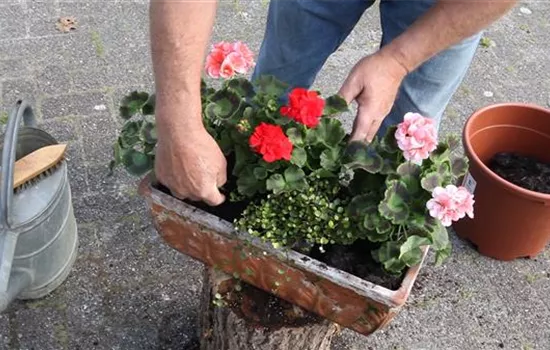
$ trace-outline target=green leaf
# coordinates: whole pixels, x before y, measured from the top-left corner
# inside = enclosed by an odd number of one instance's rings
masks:
[[[209,98],[210,102],[207,105],[204,111],[207,118],[214,119],[228,120],[233,117],[236,118],[242,116],[237,113],[241,108],[242,99],[239,95],[232,91],[227,89],[219,90]],[[235,122],[239,122],[236,119]]]
[[[362,195],[357,195],[353,197],[347,207],[347,211],[348,215],[352,218],[357,218],[361,217],[370,212],[376,212],[377,210],[376,206],[377,202],[376,198],[369,194],[360,194]]]
[[[120,143],[121,139],[120,137],[119,137],[113,146],[113,156],[115,164],[115,166],[121,163],[122,161],[122,156],[124,152],[124,151]]]
[[[378,203],[382,198],[383,190],[385,186],[385,176],[378,174],[372,174],[364,170],[360,169],[353,170],[353,178],[348,187],[351,193],[362,193],[373,192],[380,195],[376,196],[372,199]]]
[[[306,180],[304,171],[300,168],[296,166],[292,165],[285,170],[284,175],[284,179],[289,190],[295,190],[302,191],[308,188],[308,184]]]
[[[155,94],[151,94],[149,97],[148,101],[142,106],[141,111],[143,115],[154,115],[155,111],[156,100],[156,96]]]
[[[438,164],[445,161],[449,159],[450,151],[448,147],[445,143],[440,143],[435,150],[431,153],[429,157],[432,162],[436,164]]]
[[[310,177],[315,178],[321,179],[328,178],[335,178],[337,175],[333,172],[327,170],[323,168],[321,168],[314,170],[310,175]]]
[[[279,80],[272,75],[263,75],[256,79],[253,83],[257,90],[259,92],[279,97],[281,95],[285,92],[289,85]]]
[[[455,179],[458,179],[462,177],[467,173],[468,169],[468,159],[464,157],[452,157],[451,160],[451,170],[452,174]]]
[[[436,251],[435,258],[435,262],[434,264],[436,267],[441,265],[450,255],[452,250],[450,243],[446,246],[446,247]]]
[[[380,217],[380,219],[378,224],[376,227],[376,231],[379,233],[377,234],[383,235],[381,234],[387,235],[388,239],[392,231],[393,225],[388,221]]]
[[[218,144],[223,151],[226,155],[233,151],[233,145],[234,143],[232,138],[231,135],[230,129],[222,129],[217,140]]]
[[[249,151],[248,147],[239,144],[235,144],[235,163],[232,174],[236,176],[239,176],[239,174],[242,170],[253,158],[253,154]]]
[[[363,209],[363,213],[364,217],[363,222],[363,227],[368,230],[371,231],[375,231],[378,225],[380,225],[380,224],[383,219],[380,215],[377,209],[377,207],[375,203],[371,204],[367,207]]]
[[[430,231],[430,235],[433,247],[435,250],[439,250],[443,249],[448,246],[450,242],[447,229],[438,221],[436,223]]]
[[[243,171],[239,173],[237,181],[237,188],[239,193],[246,196],[250,197],[254,196],[257,192],[261,191],[264,187],[265,182],[257,179],[254,173],[254,168],[250,167],[243,168]]]
[[[126,121],[122,128],[120,135],[120,139],[122,148],[130,148],[137,144],[140,140],[140,132],[143,121],[139,120],[140,121]]]
[[[421,173],[421,167],[411,162],[405,162],[398,166],[397,170],[397,174],[400,176],[400,180],[404,183],[408,190],[409,194],[413,195],[417,193],[420,189],[420,181],[419,176]]]
[[[249,120],[247,121],[251,120],[254,115],[254,109],[252,107],[248,106],[244,109],[243,114],[243,118],[241,119]]]
[[[392,222],[392,223],[397,225],[406,223],[409,215],[409,207],[407,203],[409,197],[409,193],[407,187],[402,181],[392,180],[388,185],[384,195],[384,199],[379,203],[378,209],[381,215]]]
[[[299,167],[303,167],[306,163],[307,159],[307,154],[305,150],[303,148],[299,147],[294,147],[291,158],[290,162],[295,165]]]
[[[303,146],[304,142],[302,133],[299,129],[295,128],[289,128],[286,133],[289,139],[294,146],[299,146],[299,147]]]
[[[406,266],[404,262],[399,259],[400,250],[398,244],[395,242],[390,241],[385,243],[376,251],[374,253],[376,260],[382,263],[386,271],[393,274],[397,274],[401,273]]]
[[[421,180],[421,187],[427,191],[432,192],[436,187],[444,185],[443,184],[443,177],[437,172],[428,172]]]
[[[249,98],[254,96],[254,87],[251,82],[247,79],[243,77],[239,77],[237,78],[233,78],[227,81],[226,82],[226,86],[232,91],[236,93],[243,98]]]
[[[258,180],[262,180],[266,179],[268,174],[266,169],[263,167],[255,167],[253,171],[254,175],[254,177]]]
[[[368,145],[362,142],[358,141],[353,141],[348,144],[344,154],[343,162],[348,168],[353,169],[362,169],[370,173],[375,174],[379,172],[382,168],[383,160],[379,154],[375,152],[373,148],[368,147]]]
[[[426,245],[432,244],[428,238],[415,235],[412,235],[401,245],[399,259],[403,261],[408,267],[416,265],[420,263],[422,259],[423,253],[420,247]]]
[[[393,158],[388,158],[381,155],[382,159],[383,157],[383,162],[382,167],[379,172],[381,174],[385,175],[394,174],[396,173],[396,169],[397,163]]]
[[[321,118],[320,122],[316,128],[311,130],[315,133],[317,142],[321,143],[329,147],[333,147],[338,145],[344,138],[346,134],[344,129],[341,123],[338,119],[332,118]]]
[[[329,96],[329,97],[325,99],[325,106],[323,114],[326,115],[330,115],[334,114],[348,111],[348,105],[344,98],[337,94],[335,95]]]
[[[122,158],[122,162],[126,169],[129,173],[136,176],[140,176],[146,173],[152,169],[154,164],[152,157],[145,154],[141,152],[131,149],[124,151]]]
[[[334,170],[339,167],[340,157],[340,149],[338,148],[330,148],[323,151],[320,157],[320,164],[324,169],[329,170],[329,171]]]
[[[445,142],[447,146],[451,152],[455,150],[459,147],[460,143],[460,139],[458,136],[454,135],[451,134],[446,137]]]
[[[271,191],[275,194],[279,194],[279,193],[283,192],[286,186],[286,182],[282,174],[272,174],[267,180],[266,184],[267,190]]]
[[[397,174],[401,176],[410,176],[417,177],[420,175],[421,171],[421,167],[418,165],[411,162],[406,162],[399,165],[396,170]]]
[[[158,139],[157,131],[155,122],[150,121],[146,121],[142,124],[141,129],[141,138],[145,143],[152,144],[156,144]]]
[[[141,112],[142,107],[148,102],[149,98],[149,94],[145,92],[133,91],[129,95],[125,96],[122,100],[121,105],[119,108],[120,114],[123,119],[128,119],[136,114]]]
[[[370,242],[378,243],[381,242],[386,242],[390,237],[391,231],[379,233],[377,230],[368,230],[365,235]]]
[[[393,154],[399,151],[399,148],[395,137],[395,133],[397,129],[397,125],[392,125],[386,129],[386,133],[385,134],[380,141],[379,147],[385,152],[392,154]]]
[[[262,159],[261,159],[259,163],[262,167],[266,168],[268,171],[272,172],[277,170],[281,167],[282,163],[281,161],[269,162],[267,162]]]

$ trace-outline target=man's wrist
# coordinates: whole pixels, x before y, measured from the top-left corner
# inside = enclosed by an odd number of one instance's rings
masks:
[[[199,132],[205,130],[202,118],[200,92],[191,94],[184,92],[176,94],[167,94],[161,93],[156,95],[155,117],[158,131],[165,133],[171,133],[186,134]]]
[[[396,52],[382,48],[376,54],[382,57],[385,62],[387,62],[389,67],[391,67],[391,74],[399,79],[404,79],[406,75],[408,75],[411,71],[407,64],[406,60],[402,57]]]

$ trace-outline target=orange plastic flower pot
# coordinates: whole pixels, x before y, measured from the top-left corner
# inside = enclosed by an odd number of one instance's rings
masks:
[[[544,162],[550,162],[550,110],[533,105],[518,103],[508,103],[488,106],[475,112],[468,120],[463,131],[463,141],[465,152],[470,161],[469,172],[465,178],[465,184],[475,192],[474,219],[465,217],[453,225],[458,235],[476,245],[481,254],[500,260],[511,260],[522,257],[534,257],[540,253],[550,241],[550,195],[527,190],[501,178],[488,167],[489,160],[498,152],[511,152],[536,158]]]

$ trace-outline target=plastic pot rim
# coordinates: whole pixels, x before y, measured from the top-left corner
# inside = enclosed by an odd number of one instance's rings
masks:
[[[498,184],[503,188],[517,195],[520,195],[532,201],[538,202],[544,205],[550,205],[550,194],[545,194],[523,188],[508,181],[502,178],[491,170],[489,167],[482,162],[473,148],[469,138],[474,134],[472,131],[472,124],[487,111],[505,107],[517,107],[529,110],[534,110],[549,114],[549,123],[550,121],[550,110],[534,104],[526,103],[511,103],[506,103],[490,104],[475,111],[467,120],[463,129],[463,144],[468,158],[473,161],[481,172],[493,182]]]

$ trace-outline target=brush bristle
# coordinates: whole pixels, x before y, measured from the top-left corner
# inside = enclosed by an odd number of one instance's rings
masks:
[[[15,188],[14,191],[15,194],[19,193],[24,190],[35,185],[51,175],[56,172],[65,161],[65,158],[61,159],[61,160],[51,167],[30,180]]]

